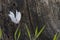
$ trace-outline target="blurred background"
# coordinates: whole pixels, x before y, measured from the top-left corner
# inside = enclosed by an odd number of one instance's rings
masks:
[[[14,40],[14,33],[16,30],[18,26],[19,25],[20,25],[19,28],[20,31],[21,29],[21,35],[19,39],[20,40],[29,40],[29,38],[26,31],[25,25],[26,23],[30,31],[31,35],[32,36],[33,36],[37,25],[38,29],[38,32],[45,24],[46,26],[44,30],[41,34],[37,39],[38,40],[53,40],[53,37],[55,33],[59,33],[60,31],[60,0],[0,0],[0,27],[3,31],[2,35],[3,35],[1,40]],[[8,15],[9,13],[9,11],[11,11],[15,13],[15,12],[17,9],[20,13],[21,11],[21,19],[19,23],[20,24],[15,24],[13,23]]]

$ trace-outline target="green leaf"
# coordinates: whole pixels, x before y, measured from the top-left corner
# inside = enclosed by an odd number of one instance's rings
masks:
[[[57,37],[56,40],[59,40],[60,38],[60,32],[58,32],[57,34],[56,32]]]
[[[2,37],[2,32],[3,32],[1,28],[0,29],[0,40]]]
[[[29,38],[31,38],[31,36],[29,28],[28,28],[26,24],[26,28]]]
[[[17,28],[14,34],[14,39],[16,40],[17,38],[16,37],[17,31],[18,33],[18,28]]]
[[[35,37],[38,33],[38,27],[36,27],[35,33]]]
[[[36,39],[41,35],[46,26],[47,25],[44,25],[39,32],[36,37]]]
[[[56,33],[53,38],[53,40],[57,40],[57,33]]]
[[[17,40],[18,40],[21,34],[20,30],[18,33],[18,37]]]

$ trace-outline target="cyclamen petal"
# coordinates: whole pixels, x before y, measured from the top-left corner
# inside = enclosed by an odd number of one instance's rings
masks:
[[[10,15],[12,15],[12,17],[15,17],[14,13],[10,11]]]
[[[21,19],[21,13],[16,10],[16,18],[14,14],[14,13],[10,11],[10,14],[7,15],[12,19],[10,20],[16,24],[18,24]]]
[[[21,18],[21,13],[16,10],[16,15],[17,23]]]

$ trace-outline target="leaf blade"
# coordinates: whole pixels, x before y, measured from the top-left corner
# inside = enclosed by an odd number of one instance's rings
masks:
[[[53,38],[53,40],[57,40],[57,33],[56,33]]]
[[[14,35],[14,39],[16,40],[17,38],[16,37],[19,27],[18,27],[15,32]]]
[[[44,25],[41,29],[37,35],[35,39],[36,39],[40,36],[44,29],[45,29],[46,25]]]
[[[31,40],[31,36],[29,28],[28,28],[26,24],[26,29],[29,37]]]
[[[36,27],[35,32],[35,37],[38,33],[38,27]]]
[[[17,40],[18,40],[21,34],[20,30],[18,33],[18,37]]]
[[[2,37],[2,32],[3,32],[1,28],[0,29],[0,40]]]

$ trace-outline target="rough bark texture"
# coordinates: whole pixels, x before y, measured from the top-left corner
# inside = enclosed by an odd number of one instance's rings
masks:
[[[2,40],[15,40],[13,39],[14,37],[13,36],[16,29],[18,25],[14,24],[8,16],[10,10],[11,11],[15,12],[16,9],[20,11],[22,15],[22,16],[19,26],[20,24],[21,36],[19,40],[29,40],[28,36],[27,35],[25,27],[25,22],[27,24],[31,32],[31,35],[34,35],[34,32],[37,25],[39,27],[39,31],[40,30],[42,26],[46,24],[46,27],[44,31],[41,35],[37,40],[52,40],[54,35],[56,32],[60,32],[60,26],[59,28],[60,24],[60,1],[58,0],[0,0],[0,26],[3,30],[4,34],[3,32],[3,36]]]

